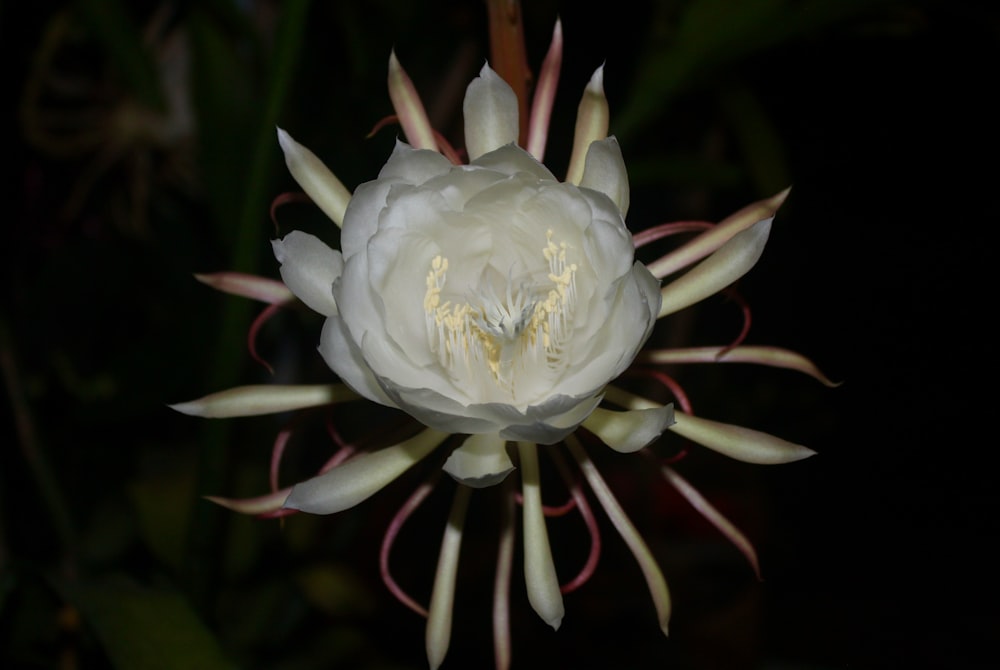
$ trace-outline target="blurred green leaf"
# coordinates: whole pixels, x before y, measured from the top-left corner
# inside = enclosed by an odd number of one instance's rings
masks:
[[[176,592],[141,586],[121,576],[113,576],[105,579],[65,584],[60,589],[69,601],[75,605],[99,638],[115,667],[121,670],[174,670],[187,669],[209,670],[233,668],[214,637],[198,618],[182,596]]]
[[[136,28],[122,0],[78,0],[76,8],[84,22],[92,31],[116,69],[124,78],[130,90],[147,106],[160,110],[165,109],[165,100],[154,57],[145,43],[143,31]]]
[[[777,130],[752,90],[744,86],[726,86],[720,92],[721,108],[727,116],[730,126],[736,137],[756,191],[762,193],[776,193],[791,184],[790,173],[785,156],[785,148]]]
[[[655,38],[647,54],[639,62],[641,66],[633,81],[631,97],[624,108],[615,116],[615,133],[621,139],[638,131],[671,103],[683,89],[705,82],[712,72],[726,65],[787,42],[806,37],[823,28],[885,8],[892,0],[692,0],[675,20],[666,17],[663,22],[675,25],[659,38]]]

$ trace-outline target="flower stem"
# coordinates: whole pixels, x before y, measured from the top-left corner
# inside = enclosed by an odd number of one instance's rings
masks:
[[[519,0],[487,0],[488,9],[491,57],[490,62],[493,69],[511,86],[518,100],[519,117],[519,146],[525,147],[529,126],[529,89],[532,77],[527,61],[522,14]]]

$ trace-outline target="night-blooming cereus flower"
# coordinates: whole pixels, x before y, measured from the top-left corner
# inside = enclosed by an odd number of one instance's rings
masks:
[[[568,178],[561,182],[540,162],[561,46],[559,29],[541,74],[525,150],[518,145],[518,101],[510,87],[487,64],[467,89],[464,105],[467,164],[431,130],[416,92],[394,56],[390,58],[389,91],[409,143],[398,142],[378,177],[350,193],[315,156],[280,129],[277,135],[291,173],[314,202],[342,229],[340,251],[301,231],[272,242],[283,283],[231,274],[202,277],[221,289],[280,305],[295,297],[325,317],[318,350],[344,385],[309,387],[243,387],[174,407],[201,416],[251,415],[364,399],[405,411],[424,428],[399,444],[355,455],[341,451],[313,478],[282,490],[272,469],[272,494],[249,500],[214,499],[238,511],[271,516],[297,511],[326,514],[344,510],[369,497],[443,444],[451,449],[443,467],[459,484],[442,546],[429,610],[425,610],[397,587],[388,572],[388,549],[399,526],[427,492],[423,487],[392,523],[381,556],[386,583],[405,604],[428,616],[427,649],[431,667],[438,667],[447,651],[461,529],[470,490],[505,482],[517,463],[520,472],[525,585],[529,602],[544,621],[557,628],[564,615],[561,593],[582,584],[593,568],[600,544],[587,500],[571,476],[567,478],[573,501],[594,536],[592,554],[580,576],[560,588],[549,545],[539,484],[538,446],[543,444],[564,471],[561,454],[567,450],[641,566],[665,633],[670,609],[666,583],[655,561],[573,432],[581,427],[621,453],[642,450],[668,428],[693,441],[738,459],[759,463],[790,462],[813,452],[764,433],[694,417],[682,392],[668,382],[684,412],[609,385],[634,362],[657,320],[726,288],[757,262],[784,194],[750,206],[717,225],[705,224],[703,234],[647,267],[633,259],[637,243],[624,225],[630,198],[625,165],[616,139],[607,136],[608,121],[600,68],[584,91]],[[773,348],[737,346],[645,352],[644,362],[746,361],[796,369],[826,381],[811,363],[796,354]],[[507,596],[514,528],[503,527],[494,612],[498,667],[508,666]],[[670,467],[663,466],[664,477],[756,563],[750,542]],[[679,231],[665,226],[646,233],[643,242]],[[694,266],[662,289],[659,279]]]

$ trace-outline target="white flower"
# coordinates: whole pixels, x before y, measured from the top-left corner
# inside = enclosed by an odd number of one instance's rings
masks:
[[[629,366],[650,333],[660,308],[660,284],[643,265],[634,261],[634,245],[623,219],[627,198],[627,177],[617,142],[611,137],[591,145],[582,182],[595,188],[559,182],[551,172],[516,144],[517,110],[512,91],[488,66],[468,88],[465,104],[467,128],[498,127],[492,136],[466,139],[482,151],[467,165],[455,165],[439,153],[399,143],[377,179],[357,188],[343,217],[342,256],[317,238],[297,231],[273,243],[284,281],[303,301],[327,316],[319,349],[328,365],[359,394],[379,403],[400,408],[428,426],[444,432],[497,436],[496,445],[512,439],[551,444],[573,431],[598,406],[604,386]],[[469,457],[453,473],[473,478],[494,474],[488,461]],[[282,144],[288,152],[292,139],[283,134]]]
[[[288,291],[325,318],[318,351],[343,383],[320,386],[253,386],[227,390],[173,408],[205,417],[243,416],[349,402],[360,397],[407,412],[425,428],[397,444],[361,453],[342,447],[313,478],[279,489],[277,467],[288,433],[276,439],[269,494],[252,499],[211,499],[240,512],[274,517],[297,511],[326,514],[342,511],[371,496],[456,434],[463,436],[443,466],[459,483],[441,547],[430,607],[425,610],[394,583],[388,569],[388,552],[398,528],[430,489],[425,483],[399,511],[383,541],[382,572],[387,586],[404,604],[427,616],[427,658],[436,669],[447,651],[463,521],[471,489],[502,482],[519,463],[524,577],[528,600],[543,620],[557,629],[564,615],[561,593],[587,581],[599,551],[598,530],[579,486],[568,480],[573,500],[592,533],[592,554],[576,579],[560,587],[550,548],[540,487],[538,444],[546,444],[557,461],[567,452],[636,559],[648,585],[661,629],[666,633],[671,607],[666,583],[656,561],[573,432],[581,426],[614,450],[634,453],[658,438],[665,429],[723,454],[752,463],[786,463],[810,456],[813,451],[764,433],[694,416],[684,393],[671,381],[666,382],[684,412],[610,384],[637,358],[656,321],[725,289],[755,265],[767,241],[772,218],[788,191],[746,207],[718,224],[664,223],[634,238],[624,225],[629,203],[628,179],[618,142],[607,135],[608,115],[601,68],[595,72],[581,99],[567,180],[560,182],[541,162],[561,52],[561,31],[558,24],[540,78],[524,150],[518,146],[518,102],[512,89],[486,65],[467,89],[464,105],[467,165],[433,132],[411,83],[393,55],[389,67],[389,94],[410,145],[399,141],[377,179],[349,192],[314,154],[279,129],[278,136],[289,170],[306,193],[342,230],[340,252],[301,231],[272,242],[283,283],[231,273],[198,277],[219,289],[271,303],[265,314],[291,300]],[[639,360],[645,363],[748,362],[795,369],[829,383],[809,360],[784,349],[735,345],[646,351]],[[508,592],[515,529],[509,519],[503,523],[493,606],[498,668],[509,665]],[[666,464],[663,477],[738,546],[756,569],[756,556],[748,539]],[[646,267],[634,260],[634,249],[661,237],[694,229],[704,232]],[[686,268],[686,272],[660,288],[660,280]],[[623,409],[618,412],[598,406],[604,401]]]

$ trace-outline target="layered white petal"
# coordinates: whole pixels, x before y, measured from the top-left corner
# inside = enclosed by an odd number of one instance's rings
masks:
[[[482,488],[494,485],[502,481],[515,468],[506,450],[507,441],[496,434],[479,434],[469,436],[447,459],[442,469],[462,484],[474,488]]]
[[[627,214],[630,202],[630,191],[626,167],[619,143],[614,136],[591,143],[587,151],[583,174],[578,186],[597,191],[606,195],[617,205],[623,219]]]
[[[618,412],[596,408],[583,423],[583,427],[598,436],[606,445],[619,452],[628,453],[638,451],[658,438],[664,430],[675,422],[672,403],[662,407]]]
[[[447,438],[448,434],[426,428],[414,437],[395,445],[372,452],[360,454],[327,472],[295,485],[284,504],[285,509],[295,509],[312,514],[332,514],[352,507],[380,490],[433,450]]]
[[[289,171],[313,202],[332,220],[339,226],[343,225],[346,208],[351,198],[351,193],[322,162],[310,150],[299,144],[285,131],[279,128],[277,130],[279,144],[283,151]]]
[[[272,240],[272,248],[276,259],[280,264],[280,272],[282,280],[295,295],[310,308],[326,317],[338,314],[337,306],[333,293],[333,284],[341,275],[344,265],[341,253],[330,248],[316,236],[299,231],[293,231],[280,240]]]
[[[500,147],[517,141],[519,129],[517,98],[510,86],[486,64],[482,69],[479,76],[468,86],[463,105],[466,146],[470,162],[479,157]]]

